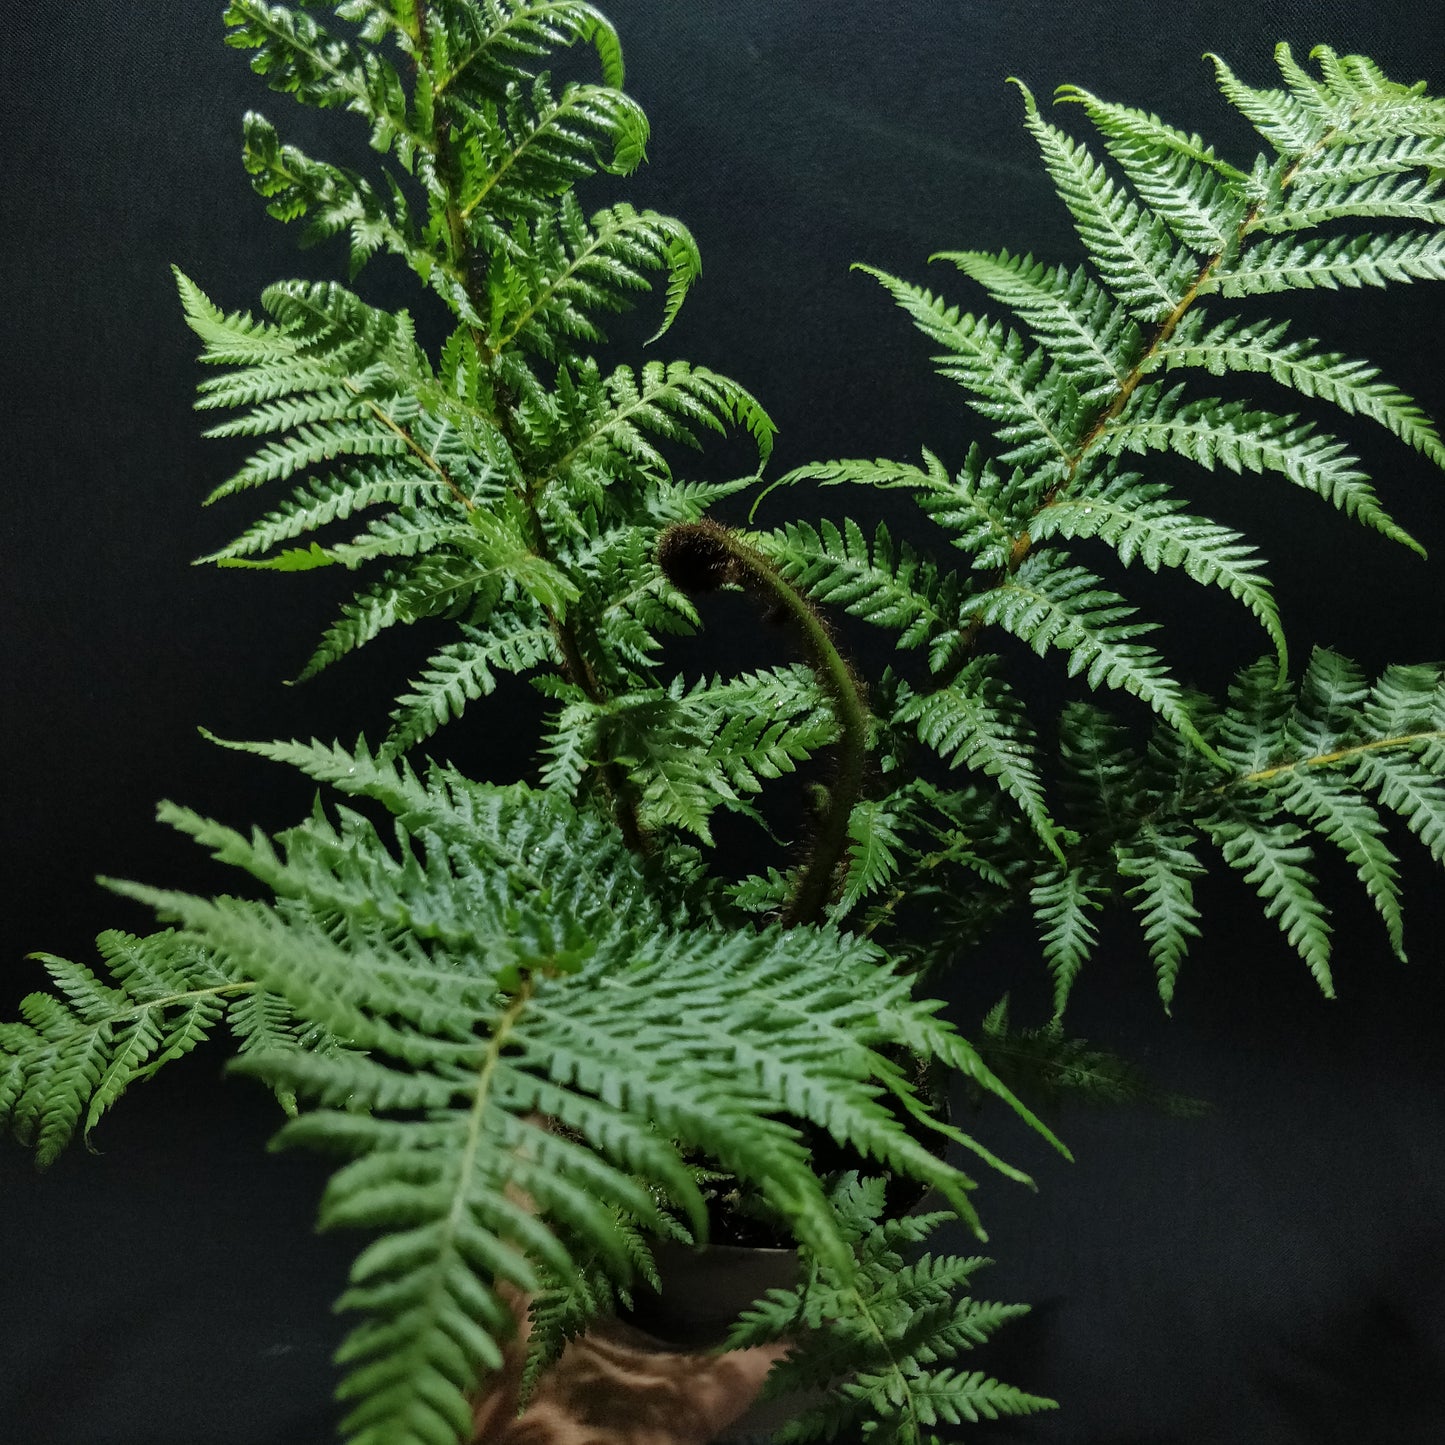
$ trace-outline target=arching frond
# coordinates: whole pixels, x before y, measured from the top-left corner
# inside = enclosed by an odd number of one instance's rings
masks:
[[[289,744],[256,748],[387,807],[398,834],[393,846],[363,817],[343,809],[268,840],[167,807],[166,818],[277,894],[275,905],[118,885],[183,925],[228,972],[254,980],[364,1053],[317,1057],[295,1049],[247,1056],[238,1067],[291,1090],[309,1106],[280,1138],[349,1155],[322,1200],[322,1225],[383,1229],[357,1259],[342,1307],[366,1314],[341,1351],[352,1370],[342,1392],[359,1400],[345,1427],[356,1441],[419,1441],[455,1424],[479,1368],[496,1367],[510,1318],[493,1291],[501,1279],[528,1291],[538,1284],[537,1266],[570,1274],[569,1241],[585,1242],[619,1286],[629,1283],[635,1254],[618,1235],[618,1211],[645,1222],[656,1218],[654,1199],[632,1176],[641,1173],[702,1231],[699,1197],[677,1145],[699,1150],[754,1187],[841,1282],[859,1270],[789,1117],[810,1120],[846,1146],[936,1187],[971,1221],[965,1180],[914,1141],[880,1101],[890,1095],[916,1111],[910,1083],[878,1049],[930,1039],[948,1056],[963,1047],[869,944],[826,930],[668,929],[651,885],[616,834],[548,795],[472,784],[453,771],[433,769],[426,779],[360,751]],[[694,1020],[714,1019],[704,1051]]]

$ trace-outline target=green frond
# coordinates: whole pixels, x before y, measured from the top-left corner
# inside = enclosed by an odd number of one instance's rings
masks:
[[[960,384],[971,396],[974,410],[999,423],[996,434],[1009,448],[999,459],[1010,464],[1069,463],[1083,428],[1085,416],[1082,400],[1068,378],[1046,368],[1047,356],[1041,349],[1027,350],[1023,338],[1000,323],[964,313],[925,290],[867,265],[854,264],[881,283],[924,335],[945,349],[932,359],[939,374]]]
[[[1049,489],[1050,472],[1040,474],[1021,467],[1003,473],[976,444],[970,447],[962,466],[951,480],[944,475],[936,485],[914,494],[919,508],[937,525],[950,534],[951,545],[968,554],[974,571],[995,572],[1009,570],[1015,563],[1015,551]]]
[[[484,559],[443,553],[419,558],[409,569],[391,569],[356,593],[351,601],[342,605],[338,619],[327,630],[296,680],[305,681],[338,659],[363,646],[394,625],[413,623],[425,617],[454,615],[474,604],[487,611],[502,589],[495,571]]]
[[[578,377],[576,414],[558,436],[564,447],[547,468],[552,476],[574,478],[584,468],[645,468],[661,478],[671,478],[671,469],[655,441],[699,447],[699,429],[723,434],[733,422],[745,428],[755,440],[761,467],[770,455],[775,428],[769,416],[747,390],[711,370],[682,363],[649,362],[639,374],[621,365],[604,380],[591,370]],[[561,387],[566,406],[567,386]]]
[[[1271,586],[1261,571],[1262,559],[1238,532],[1200,517],[1187,515],[1184,502],[1170,494],[1165,485],[1145,483],[1138,474],[1123,472],[1063,494],[1039,512],[1030,527],[1030,537],[1039,542],[1056,538],[1098,538],[1111,546],[1124,564],[1140,563],[1155,573],[1162,567],[1181,568],[1193,581],[1222,588],[1250,609],[1274,643],[1282,676],[1287,666],[1287,643]]]
[[[1275,764],[1287,754],[1288,742],[1285,729],[1293,707],[1293,697],[1278,677],[1277,670],[1262,659],[1241,671],[1230,685],[1227,707],[1216,726],[1219,752],[1243,774],[1267,775]]]
[[[1053,867],[1041,876],[1030,891],[1030,902],[1043,947],[1044,958],[1054,978],[1054,1005],[1056,1017],[1062,1014],[1075,980],[1092,953],[1098,938],[1097,926],[1089,915],[1101,909],[1109,893],[1097,877],[1075,866]]]
[[[340,107],[362,114],[371,124],[371,144],[383,153],[404,140],[407,148],[425,147],[425,139],[411,129],[406,90],[393,65],[375,48],[364,49],[327,32],[309,12],[255,0],[230,0],[225,16],[227,45],[253,51],[250,66],[275,91],[292,94],[301,103],[323,108]]]
[[[884,887],[899,872],[902,841],[896,828],[897,820],[888,802],[864,799],[854,805],[848,823],[847,869],[842,893],[834,909],[834,918],[845,919],[859,901]]]
[[[987,291],[992,298],[1017,312],[1047,352],[1070,371],[1081,398],[1110,395],[1125,381],[1143,346],[1138,326],[1088,274],[1085,268],[1047,267],[1027,255],[1016,256],[1004,251],[994,254],[975,252],[940,252],[930,259],[950,261]]]
[[[920,489],[947,485],[947,474],[936,457],[925,449],[923,455],[925,464],[923,468],[882,458],[871,461],[855,459],[810,463],[794,469],[767,485],[755,500],[749,514],[749,523],[753,521],[761,504],[773,491],[805,481],[821,486],[844,485],[883,490],[903,488]]]
[[[112,930],[98,936],[97,944],[109,984],[83,965],[48,954],[35,955],[46,967],[54,992],[29,994],[20,1004],[21,1021],[0,1023],[0,1126],[34,1149],[38,1167],[50,1165],[79,1130],[87,1140],[100,1119],[132,1083],[150,1077],[165,1064],[192,1051],[210,1034],[226,1012],[229,1000],[252,986],[222,968],[193,941],[166,931],[142,938]]]
[[[446,722],[460,718],[468,702],[490,694],[497,686],[497,671],[521,675],[545,663],[559,663],[555,639],[550,625],[540,615],[529,619],[512,611],[498,614],[485,629],[463,625],[461,641],[448,644],[435,652],[409,690],[398,698],[384,747],[386,752],[402,753],[429,737]]]
[[[1386,841],[1386,828],[1375,807],[1347,780],[1325,771],[1297,770],[1290,773],[1278,792],[1285,807],[1304,820],[1323,837],[1336,845],[1354,868],[1364,888],[1385,924],[1392,950],[1401,961],[1405,961],[1399,879],[1394,855]]]
[[[1445,222],[1445,204],[1440,200],[1441,184],[1429,177],[1388,174],[1361,181],[1331,182],[1326,176],[1311,175],[1309,185],[1297,181],[1290,187],[1285,204],[1262,215],[1250,229],[1270,234],[1301,230],[1345,219],[1412,220],[1435,226]]]
[[[1318,351],[1315,339],[1290,337],[1287,323],[1269,321],[1245,323],[1230,317],[1196,338],[1176,338],[1158,348],[1150,359],[1149,369],[1201,368],[1218,377],[1233,372],[1264,374],[1301,394],[1333,404],[1346,413],[1364,416],[1378,422],[1438,465],[1445,468],[1445,448],[1435,426],[1412,398],[1380,378],[1379,369],[1364,361],[1349,359],[1338,353]]]
[[[1212,53],[1205,57],[1213,64],[1220,89],[1224,96],[1279,154],[1292,157],[1308,152],[1328,127],[1328,121],[1320,116],[1317,110],[1284,91],[1255,89],[1242,82],[1222,58]]]
[[[369,413],[353,421],[307,424],[296,427],[283,441],[269,443],[258,451],[225,485],[224,494],[278,480],[283,480],[319,463],[341,457],[380,457],[398,459],[406,457],[409,450],[407,440],[371,417]]]
[[[1142,764],[1129,729],[1102,707],[1076,699],[1063,707],[1058,719],[1059,792],[1067,804],[1069,820],[1080,834],[1111,838],[1127,827],[1140,808]],[[1184,751],[1187,758],[1195,757],[1192,747]]]
[[[483,786],[434,766],[425,777],[361,750],[278,744],[246,746],[384,805],[394,818],[396,843],[344,808],[277,837],[242,835],[175,809],[167,817],[279,895],[276,905],[114,885],[180,923],[218,962],[365,1053],[314,1054],[290,1048],[248,1054],[237,1064],[309,1105],[279,1139],[350,1155],[326,1191],[321,1223],[382,1231],[357,1259],[342,1307],[366,1314],[340,1352],[350,1369],[342,1394],[358,1402],[344,1426],[357,1441],[421,1442],[454,1425],[480,1370],[497,1365],[510,1318],[494,1290],[499,1279],[531,1291],[542,1269],[570,1274],[584,1245],[619,1289],[631,1282],[637,1253],[618,1230],[619,1215],[656,1222],[656,1207],[639,1174],[701,1228],[700,1199],[677,1147],[695,1149],[752,1186],[844,1287],[859,1271],[790,1119],[806,1119],[858,1153],[935,1187],[968,1219],[967,1181],[911,1138],[881,1098],[927,1119],[910,1083],[881,1050],[931,1039],[947,1058],[963,1045],[869,944],[826,929],[670,929],[661,923],[648,877],[616,832],[544,793]]]
[[[280,544],[350,518],[360,511],[385,506],[404,510],[439,501],[445,493],[445,484],[433,474],[406,472],[399,475],[384,465],[350,467],[342,474],[308,478],[288,500],[223,547],[196,560],[200,563],[219,563],[271,551]]]
[[[896,645],[904,650],[920,647],[957,622],[958,587],[951,575],[941,578],[935,565],[919,558],[907,543],[895,544],[885,524],[879,524],[871,545],[859,526],[849,518],[841,529],[825,520],[818,529],[804,523],[789,523],[781,531],[753,539],[785,579],[817,602],[841,607],[850,614],[899,633]]]
[[[298,343],[284,329],[270,322],[258,321],[249,313],[226,314],[209,299],[199,286],[177,267],[172,266],[187,324],[205,344],[201,359],[205,363],[245,367],[282,359],[291,360],[297,357]],[[315,374],[318,378],[329,378],[330,373],[318,368]],[[203,406],[236,404],[228,400],[217,403],[203,402]],[[214,381],[202,385],[203,394],[214,386]]]
[[[1066,83],[1055,91],[1055,100],[1080,104],[1104,137],[1112,155],[1123,165],[1125,158],[1141,163],[1151,156],[1166,164],[1174,157],[1212,169],[1228,181],[1242,185],[1249,179],[1247,174],[1222,158],[1199,135],[1180,130],[1155,115],[1133,107],[1103,100],[1082,87]]]
[[[1229,250],[1249,207],[1246,175],[1223,160],[1198,135],[1182,132],[1152,115],[1136,109],[1103,101],[1077,86],[1063,86],[1056,98],[1081,104],[1103,136],[1105,146],[1151,211],[1187,246],[1204,257]]]
[[[1136,696],[1208,754],[1210,750],[1190,718],[1181,693],[1156,651],[1134,640],[1153,629],[1153,624],[1132,621],[1135,611],[1085,569],[1064,564],[1062,553],[1049,548],[1032,551],[1013,575],[965,604],[964,616],[985,625],[995,625],[1019,639],[1041,656],[1051,648],[1066,653],[1069,676],[1083,675],[1091,687],[1120,689]]]
[[[1011,1028],[1009,1022],[1009,994],[1005,994],[984,1019],[980,1049],[991,1066],[1016,1090],[1055,1105],[1066,1097],[1101,1106],[1140,1103],[1177,1117],[1195,1117],[1206,1110],[1206,1103],[1157,1087],[1137,1065],[1086,1040],[1065,1035],[1063,1023],[1057,1017],[1036,1028]]]
[[[1117,867],[1122,878],[1131,881],[1124,892],[1136,910],[1157,978],[1159,996],[1168,1014],[1179,969],[1193,939],[1200,937],[1198,910],[1195,905],[1193,880],[1206,871],[1192,851],[1193,835],[1182,829],[1157,826],[1147,820],[1135,835],[1118,848]]]
[[[1326,147],[1302,159],[1294,184],[1304,193],[1316,186],[1340,186],[1367,183],[1378,178],[1415,170],[1436,171],[1445,163],[1445,138],[1438,135],[1407,134]]]
[[[1229,299],[1268,294],[1294,289],[1339,289],[1445,279],[1445,232],[1410,231],[1297,240],[1287,235],[1262,241],[1244,250],[1236,261],[1215,271],[1200,287],[1200,294],[1219,294]]]
[[[1388,667],[1374,685],[1361,711],[1372,735],[1379,737],[1403,736],[1445,730],[1445,664],[1397,665]]]
[[[600,169],[626,175],[642,161],[648,132],[646,117],[633,99],[613,87],[571,81],[556,95],[545,75],[537,75],[529,83],[513,82],[502,99],[475,104],[453,101],[468,123],[455,155],[455,194],[449,201],[459,219],[486,244],[505,235],[513,218],[545,213],[549,196],[560,196],[580,180]]]
[[[1284,727],[1284,733],[1293,751],[1307,755],[1323,755],[1358,740],[1358,712],[1370,689],[1361,669],[1350,660],[1328,649],[1316,647],[1299,684],[1297,701]]]
[[[1303,958],[1326,997],[1335,996],[1329,962],[1331,950],[1329,910],[1318,895],[1318,881],[1307,866],[1313,854],[1304,841],[1307,832],[1294,824],[1264,823],[1246,814],[1208,816],[1202,821],[1230,867],[1241,873],[1262,899],[1265,915],[1276,921],[1290,943]]]
[[[1129,199],[1087,148],[1041,118],[1033,95],[1017,81],[1026,106],[1025,124],[1040,146],[1044,162],[1106,287],[1124,307],[1141,320],[1155,321],[1169,315],[1183,299],[1198,270],[1198,261],[1187,251],[1179,248],[1161,221]]]
[[[807,1389],[825,1397],[776,1433],[775,1440],[794,1442],[836,1438],[862,1426],[870,1438],[902,1445],[932,1445],[934,1424],[1024,1414],[1055,1407],[1054,1402],[1001,1385],[977,1372],[962,1374],[951,1364],[966,1351],[986,1342],[1002,1325],[1027,1313],[1027,1307],[977,1301],[964,1292],[988,1259],[926,1253],[906,1262],[900,1246],[918,1244],[951,1218],[948,1212],[880,1223],[884,1202],[880,1180],[863,1180],[849,1172],[835,1183],[829,1199],[853,1248],[856,1270],[845,1278],[823,1261],[804,1273],[804,1282],[791,1289],[775,1289],[744,1312],[725,1344],[735,1349],[788,1337],[792,1347],[768,1378],[764,1397]]]
[[[1234,472],[1277,472],[1293,484],[1317,493],[1351,518],[1420,553],[1424,550],[1384,509],[1368,479],[1338,440],[1293,416],[1252,409],[1243,403],[1206,399],[1184,402],[1182,386],[1171,389],[1153,383],[1138,387],[1133,404],[1104,430],[1100,443],[1109,453],[1172,451],[1212,471],[1218,465]]]
[[[579,43],[594,47],[607,85],[620,88],[624,78],[623,58],[617,32],[597,8],[583,0],[498,0],[480,7],[448,1],[444,7],[446,22],[432,38],[438,48],[436,94],[457,93],[474,102],[501,95],[509,83],[531,74],[534,59]],[[370,7],[387,10],[383,0],[365,0]]]
[[[954,768],[965,766],[997,781],[999,788],[1016,803],[1041,841],[1063,861],[1044,794],[1033,730],[1016,695],[998,674],[998,657],[986,655],[971,659],[948,684],[930,693],[902,694],[895,718],[900,723],[916,727],[919,740]]]
[[[538,749],[540,764],[539,778],[543,787],[569,801],[576,799],[584,776],[598,760],[598,709],[577,686],[566,685],[564,704],[554,712],[543,727]]]
[[[315,160],[294,146],[283,144],[274,126],[262,115],[249,111],[244,118],[243,162],[257,193],[268,201],[267,214],[283,222],[306,220],[300,243],[308,247],[342,233],[349,233],[349,274],[352,280],[379,249],[401,256],[424,278],[435,268],[432,253],[417,241],[413,221],[399,190],[393,187],[390,208],[369,181],[350,169]]]
[[[725,680],[702,681],[681,697],[681,709],[695,738],[706,745],[708,758],[738,793],[761,792],[764,781],[782,776],[837,739],[837,720],[811,668],[798,664]]]
[[[1355,776],[1357,781],[1377,792],[1381,801],[1401,817],[1427,848],[1436,862],[1445,865],[1445,786],[1442,782],[1440,762],[1429,767],[1413,758],[1380,752],[1363,754],[1358,761]],[[1441,744],[1437,734],[1437,750]]]

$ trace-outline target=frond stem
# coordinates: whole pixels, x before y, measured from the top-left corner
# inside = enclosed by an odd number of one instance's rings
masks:
[[[1217,795],[1237,785],[1267,782],[1286,774],[1306,769],[1321,768],[1370,752],[1384,749],[1408,747],[1421,742],[1445,742],[1445,730],[1427,730],[1417,733],[1403,734],[1353,745],[1322,754],[1316,754],[1245,774],[1213,789]]]
[[[468,512],[473,511],[476,505],[465,494],[443,465],[412,436],[408,429],[399,423],[374,400],[363,397],[362,391],[347,377],[342,383],[352,394],[364,400],[374,417],[401,439],[411,452],[442,480],[458,503]]]
[[[518,1021],[531,1001],[535,990],[534,979],[526,975],[493,1031],[474,1089],[465,1142],[459,1162],[458,1177],[463,1180],[471,1178],[480,1145],[484,1121],[490,1100],[492,1080]],[[464,1190],[457,1189],[448,1218],[449,1232],[456,1233],[465,1203]]]
[[[730,583],[764,596],[796,622],[821,685],[830,696],[841,737],[827,808],[812,840],[811,852],[793,887],[781,919],[786,927],[812,922],[820,916],[832,894],[836,869],[846,847],[852,808],[862,793],[868,741],[869,715],[864,687],[838,648],[827,625],[809,600],[781,576],[772,563],[731,529],[706,519],[670,527],[659,544],[659,559],[676,586],[690,580],[695,591]]]

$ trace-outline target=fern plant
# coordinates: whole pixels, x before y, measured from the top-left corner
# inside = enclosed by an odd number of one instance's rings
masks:
[[[340,1351],[345,1438],[363,1445],[461,1441],[513,1328],[516,1293],[533,1297],[529,1385],[592,1320],[655,1281],[651,1245],[717,1233],[717,1198],[738,1199],[801,1252],[799,1283],[755,1302],[729,1342],[792,1341],[770,1388],[835,1387],[779,1437],[931,1441],[941,1427],[1053,1406],[963,1360],[1021,1308],[971,1297],[981,1258],[915,1252],[950,1220],[983,1235],[960,1156],[1028,1182],[940,1103],[954,1075],[1068,1153],[1024,1100],[1070,1087],[1116,1099],[1148,1092],[1134,1069],[1063,1031],[1063,1010],[1112,906],[1136,916],[1166,1009],[1201,922],[1195,883],[1214,865],[1239,874],[1329,994],[1330,916],[1315,876],[1320,850],[1343,854],[1404,957],[1396,836],[1410,830],[1445,864],[1445,672],[1438,663],[1398,664],[1375,679],[1323,648],[1298,668],[1258,550],[1176,490],[1199,468],[1284,480],[1416,552],[1341,440],[1281,406],[1280,392],[1376,422],[1439,465],[1445,446],[1419,407],[1375,370],[1235,301],[1298,290],[1445,277],[1444,103],[1322,47],[1313,72],[1279,48],[1283,89],[1253,89],[1216,59],[1219,86],[1266,144],[1245,166],[1156,117],[1067,86],[1107,158],[1049,121],[1021,86],[1025,122],[1086,252],[1072,267],[1014,253],[942,252],[1006,319],[968,313],[920,286],[865,266],[937,348],[937,363],[993,435],[961,457],[814,463],[777,480],[906,492],[941,551],[842,519],[728,527],[707,513],[758,479],[703,484],[674,473],[683,448],[741,429],[767,465],[773,424],[744,386],[690,362],[604,363],[603,322],[663,277],[659,341],[701,269],[682,223],[618,201],[588,215],[578,186],[636,168],[648,138],[609,22],[581,0],[346,0],[326,6],[231,0],[226,35],[274,90],[363,117],[375,156],[370,175],[308,157],[258,114],[246,117],[244,163],[274,216],[349,245],[349,284],[282,281],[262,294],[263,314],[230,313],[178,274],[182,309],[212,367],[198,403],[257,448],[214,498],[281,483],[288,492],[209,560],[226,567],[365,573],[301,672],[309,677],[396,626],[422,623],[433,640],[375,742],[233,744],[320,784],[314,813],[272,838],[165,804],[161,816],[251,882],[214,898],[113,880],[166,925],[152,936],[103,935],[101,970],[46,955],[54,986],[0,1028],[0,1118],[46,1164],[134,1084],[221,1031],[290,1117],[278,1140],[343,1156],[320,1207],[323,1225],[369,1230],[341,1307],[362,1316]],[[1123,588],[1135,564],[1225,592],[1253,616],[1269,649],[1217,700],[1190,689]],[[969,1038],[944,1020],[929,985],[1016,910],[1032,914],[1055,989],[1054,1017],[1014,1030],[1003,1001]],[[524,778],[485,784],[418,755],[439,727],[472,714],[508,675],[527,680],[549,707]],[[664,640],[702,627],[701,593],[742,590],[782,623],[793,647],[748,674],[688,681],[665,665]],[[830,766],[798,843],[775,847],[759,794]],[[418,316],[369,304],[351,285],[377,252],[399,256],[420,283]],[[864,683],[830,620],[846,615],[891,633],[897,662]],[[1090,689],[1044,717],[1016,676],[1030,650]],[[712,845],[719,813],[760,828],[757,866],[730,877]],[[549,71],[573,47],[591,47],[598,79],[557,83]],[[1209,394],[1219,375],[1267,389],[1259,404]],[[901,1212],[909,1186],[934,1204]]]

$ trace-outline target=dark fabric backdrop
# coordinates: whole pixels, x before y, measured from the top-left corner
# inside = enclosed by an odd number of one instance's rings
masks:
[[[204,888],[224,886],[190,847],[153,824],[154,800],[170,796],[234,823],[284,824],[309,801],[296,781],[205,745],[195,725],[240,738],[373,731],[417,651],[404,636],[300,689],[284,689],[338,598],[325,580],[190,570],[189,561],[232,535],[249,507],[199,509],[235,454],[201,439],[190,405],[197,369],[167,268],[175,261],[229,308],[248,307],[273,278],[335,273],[336,252],[297,254],[291,234],[265,218],[237,161],[239,115],[254,105],[301,144],[363,156],[346,118],[297,112],[221,45],[220,2],[35,0],[5,7],[1,280],[7,332],[0,360],[8,430],[0,521],[4,897],[0,994],[7,1005],[39,981],[34,948],[85,958],[98,928],[147,924],[92,883],[99,872]],[[1438,881],[1412,863],[1411,965],[1399,966],[1351,884],[1338,898],[1338,1002],[1328,1003],[1233,883],[1210,884],[1208,934],[1185,969],[1172,1021],[1161,1016],[1137,942],[1113,928],[1076,994],[1075,1029],[1146,1059],[1161,1082],[1215,1102],[1209,1118],[1184,1122],[1137,1110],[1059,1117],[1079,1162],[1067,1167],[997,1120],[990,1141],[1039,1175],[1039,1194],[985,1184],[982,1202],[997,1260],[984,1292],[1037,1305],[978,1364],[1064,1403],[1063,1411],[968,1438],[1101,1445],[1436,1445],[1445,1435],[1445,1190]],[[896,0],[890,4],[613,2],[635,92],[654,120],[649,165],[624,194],[683,217],[702,243],[707,273],[661,350],[730,372],[757,392],[783,427],[773,474],[811,457],[962,452],[974,426],[926,366],[927,348],[849,261],[862,259],[923,280],[932,250],[1004,246],[1067,259],[1077,246],[1021,126],[1014,74],[1044,97],[1065,80],[1154,110],[1250,156],[1252,136],[1217,98],[1202,51],[1221,51],[1245,77],[1268,84],[1275,40],[1367,51],[1395,75],[1445,84],[1445,7],[1413,0],[1115,1]],[[0,1440],[32,1445],[319,1445],[332,1431],[329,1301],[341,1291],[351,1241],[310,1236],[321,1164],[263,1153],[275,1120],[268,1100],[200,1055],[125,1101],[95,1139],[39,1178],[14,1148],[0,1150]],[[1286,489],[1220,477],[1206,500],[1265,542],[1298,652],[1325,641],[1371,665],[1443,655],[1439,574]],[[1445,413],[1439,346],[1445,296],[1420,287],[1306,298],[1293,312]],[[1041,1018],[1047,994],[1035,944],[1021,927],[951,981],[958,1018],[971,1021],[1011,986],[1018,1018]],[[1204,682],[1216,684],[1259,644],[1232,607],[1167,594],[1158,610]],[[1441,480],[1389,439],[1365,433],[1357,440],[1392,509],[1439,553],[1445,541]],[[443,750],[498,778],[515,772],[514,723],[482,710]],[[382,303],[410,295],[395,267],[378,263],[360,289]],[[748,637],[722,635],[715,658],[757,657]],[[968,298],[946,266],[932,282]]]

